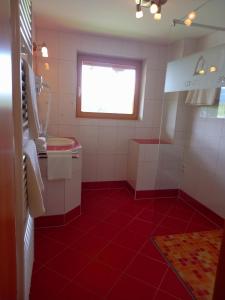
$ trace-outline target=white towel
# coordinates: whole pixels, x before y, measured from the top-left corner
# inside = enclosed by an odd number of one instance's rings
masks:
[[[35,144],[33,140],[29,140],[26,146],[25,147],[24,151],[26,155],[26,159],[27,179],[27,187],[28,201],[29,211],[32,217],[38,217],[44,214],[45,210],[43,202],[42,193],[41,193],[44,189],[44,185],[42,179],[38,160],[36,148]]]
[[[47,153],[48,167],[47,169],[48,173],[48,179],[50,180],[67,179],[71,179],[72,177],[72,151],[48,151]]]
[[[188,92],[186,99],[185,104],[200,106],[210,106],[214,105],[218,103],[220,93],[220,89],[218,88],[214,89],[210,89],[194,90]]]
[[[36,149],[37,147],[37,152],[40,153],[46,152],[47,148],[47,144],[46,139],[45,137],[40,137],[37,139],[35,139]]]
[[[37,101],[36,93],[35,78],[34,72],[28,62],[24,59],[23,60],[25,66],[26,80],[26,93],[27,97],[28,113],[28,124],[31,138],[34,139],[38,138],[40,134],[40,126],[38,114]]]

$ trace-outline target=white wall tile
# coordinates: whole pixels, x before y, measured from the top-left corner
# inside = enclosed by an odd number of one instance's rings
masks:
[[[115,153],[116,149],[117,133],[117,128],[115,127],[99,127],[99,137],[98,152],[101,153]]]
[[[116,158],[114,154],[98,154],[97,157],[97,180],[100,181],[111,181],[116,180],[115,175],[115,160]]]
[[[97,166],[98,168],[97,154],[88,153],[84,153],[83,157],[82,166],[82,181],[87,182],[97,181]]]
[[[96,153],[98,152],[99,144],[99,128],[96,126],[80,126],[80,135],[79,137],[81,145],[82,143],[83,151],[86,153]]]
[[[58,69],[59,67],[59,81],[58,79],[59,89],[60,93],[72,93],[76,94],[76,79],[75,75],[76,71],[76,65],[74,62],[70,61],[59,60]]]
[[[163,82],[164,78],[167,47],[151,44],[150,43],[91,35],[82,33],[70,33],[41,29],[37,29],[38,40],[45,41],[49,49],[49,59],[50,71],[46,71],[43,64],[46,60],[38,58],[38,65],[37,69],[38,73],[42,74],[51,87],[57,101],[53,106],[49,131],[50,134],[63,136],[75,136],[83,144],[85,154],[84,159],[84,165],[83,180],[89,181],[102,180],[117,180],[124,177],[127,170],[126,164],[128,149],[128,140],[131,138],[155,138],[159,136],[160,117],[159,107],[161,99]],[[90,53],[109,55],[121,56],[141,59],[145,62],[146,68],[147,81],[152,80],[146,84],[151,85],[149,90],[145,91],[145,99],[143,98],[145,106],[143,120],[138,121],[126,120],[110,120],[98,119],[76,118],[75,111],[76,97],[76,63],[78,51]],[[155,100],[160,102],[153,104],[145,100]],[[42,113],[44,114],[46,106],[43,106]],[[115,162],[115,156],[118,158],[114,166],[113,161]],[[96,153],[98,153],[98,159],[96,159]],[[97,165],[91,169],[94,164]],[[104,161],[105,165],[101,162]]]

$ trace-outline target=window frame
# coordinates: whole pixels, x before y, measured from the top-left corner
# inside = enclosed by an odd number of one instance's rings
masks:
[[[109,119],[132,120],[138,120],[139,115],[140,99],[141,85],[142,69],[142,65],[143,61],[140,59],[134,59],[108,56],[92,54],[82,53],[78,52],[77,57],[77,85],[76,108],[76,117],[82,118],[103,119]],[[119,67],[123,67],[127,69],[132,69],[136,71],[135,86],[133,105],[133,114],[106,113],[86,112],[81,111],[81,105],[82,99],[81,90],[82,68],[83,62],[88,62],[88,64],[96,66],[100,66]]]

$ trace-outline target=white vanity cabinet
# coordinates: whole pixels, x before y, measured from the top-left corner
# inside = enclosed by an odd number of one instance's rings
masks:
[[[39,159],[40,166],[43,180],[45,189],[43,195],[46,212],[45,216],[52,216],[65,215],[69,213],[73,210],[77,208],[81,205],[81,183],[82,161],[82,150],[80,149],[76,155],[73,155],[72,162],[72,179],[48,180],[47,175],[47,156],[41,157]]]

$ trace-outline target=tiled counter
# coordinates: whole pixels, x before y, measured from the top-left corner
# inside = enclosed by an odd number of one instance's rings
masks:
[[[134,190],[137,191],[154,190],[155,188],[156,179],[158,163],[159,148],[159,144],[169,144],[165,141],[161,141],[158,139],[133,139],[129,141],[128,164],[128,176],[127,180]]]

